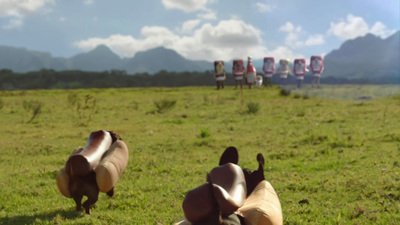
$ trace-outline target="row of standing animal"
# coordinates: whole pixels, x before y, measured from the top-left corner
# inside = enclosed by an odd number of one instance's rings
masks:
[[[306,65],[306,59],[295,59],[293,69],[297,82],[297,87],[301,88],[306,72],[310,71],[313,75],[312,86],[317,85],[319,88],[320,82],[320,77],[324,69],[323,59],[322,56],[311,56],[310,61],[309,70]],[[233,60],[233,64],[232,73],[234,76],[237,88],[239,84],[242,89],[243,87],[242,80],[244,78],[247,85],[251,88],[255,85],[259,87],[263,82],[263,77],[257,74],[251,57],[248,57],[247,67],[244,66],[244,60],[242,59]],[[275,61],[274,57],[264,57],[262,70],[263,68],[264,78],[266,79],[265,84],[266,86],[272,84],[272,78],[274,74],[279,74],[282,85],[286,85],[287,76],[292,74],[289,66],[290,60],[286,59],[280,59],[278,68],[275,71]],[[214,62],[214,78],[217,84],[217,89],[224,88],[224,81],[226,80],[226,76],[224,68],[224,61],[219,60]]]

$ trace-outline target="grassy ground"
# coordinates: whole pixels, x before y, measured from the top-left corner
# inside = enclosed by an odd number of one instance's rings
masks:
[[[0,188],[0,224],[171,224],[183,216],[181,205],[187,191],[204,183],[207,173],[218,164],[219,157],[227,146],[237,146],[240,155],[239,166],[250,168],[257,168],[256,153],[262,152],[266,159],[265,175],[274,187],[281,201],[285,224],[396,224],[400,219],[400,99],[398,86],[324,86],[320,89],[293,90],[287,97],[276,87],[240,91],[230,87],[218,91],[211,87],[103,89],[77,90],[46,90],[2,92],[0,96]],[[84,146],[90,132],[101,129],[112,130],[118,132],[129,147],[130,155],[128,166],[116,186],[116,194],[112,199],[101,193],[92,215],[74,212],[74,200],[62,196],[57,188],[55,179],[58,172],[64,165],[71,151],[78,146]],[[168,110],[160,104],[177,103]],[[352,99],[364,99],[355,101],[347,100]]]

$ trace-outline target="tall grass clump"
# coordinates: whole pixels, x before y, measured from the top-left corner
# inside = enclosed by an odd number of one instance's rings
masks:
[[[251,114],[255,114],[259,111],[260,107],[259,103],[253,102],[248,102],[247,105],[248,110],[247,113]]]
[[[43,103],[40,102],[35,100],[30,100],[32,101],[23,101],[23,107],[25,110],[25,111],[33,113],[29,121],[26,122],[29,123],[33,121],[41,112],[41,110]]]
[[[280,88],[280,92],[279,90],[281,96],[289,96],[291,93],[291,91],[283,88]]]
[[[71,92],[70,94],[69,92],[67,99],[70,105],[75,106],[78,102],[79,98],[78,100],[78,96],[76,92]]]
[[[202,128],[200,132],[200,138],[204,138],[211,137],[211,133],[208,128]]]
[[[79,120],[79,125],[82,126],[88,126],[89,124],[92,120],[93,115],[97,110],[96,99],[94,96],[88,95],[85,96],[85,99],[83,104],[80,103],[79,100],[78,96],[73,96],[73,94],[71,98],[69,96],[70,103],[76,102],[74,103],[78,106],[77,107],[76,109],[78,114]]]
[[[162,99],[162,100],[155,101],[153,102],[156,108],[156,112],[161,114],[166,112],[170,110],[175,106],[177,101],[175,100]]]

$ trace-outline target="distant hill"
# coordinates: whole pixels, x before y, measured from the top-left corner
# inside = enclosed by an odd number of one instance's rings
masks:
[[[0,46],[0,68],[2,69],[4,68],[19,72],[37,71],[43,68],[52,68],[56,70],[63,70],[68,69],[67,63],[66,59],[62,58],[53,57],[48,53],[35,51],[31,51],[24,48],[20,48],[4,46]]]
[[[122,65],[122,61],[121,58],[104,45],[99,45],[94,49],[86,53],[82,53],[72,57],[67,61],[70,61],[70,65],[71,69],[74,69],[86,71],[103,71],[115,69],[120,69]]]
[[[344,42],[340,47],[340,48],[331,52],[324,57],[324,65],[325,67],[324,76],[329,76],[353,78],[362,78],[360,77],[368,78],[380,76],[400,76],[400,48],[399,44],[400,40],[400,31],[385,39],[380,38],[371,34]]]
[[[152,74],[156,73],[162,70],[170,72],[198,71],[212,70],[212,63],[205,61],[198,61],[190,60],[186,59],[173,50],[167,49],[163,47],[159,47],[142,52],[138,52],[134,57],[127,60],[121,68],[125,70],[129,73],[141,73],[146,72]]]
[[[186,59],[174,51],[163,47],[154,48],[147,51],[137,53],[134,57],[122,59],[106,46],[100,45],[88,52],[79,54],[70,58],[52,57],[50,53],[31,51],[24,48],[19,48],[4,46],[0,46],[0,69],[9,69],[15,72],[19,72],[23,73],[31,71],[37,71],[42,69],[67,70],[77,70],[99,72],[110,70],[125,70],[128,74],[143,73],[153,74],[163,70],[170,72],[181,72],[188,71],[192,72],[196,71],[203,72],[207,70],[212,70],[212,63],[205,61],[196,61]]]
[[[77,70],[99,72],[114,70],[121,70],[125,71],[129,74],[144,73],[153,74],[163,70],[170,72],[201,72],[213,70],[213,62],[194,60],[188,60],[173,50],[160,47],[137,53],[134,57],[122,59],[106,46],[101,45],[88,52],[79,54],[70,58],[54,57],[50,54],[45,52],[31,51],[24,48],[20,48],[4,46],[0,46],[0,69],[9,69],[15,72],[23,73],[31,71],[37,71],[43,69],[51,69],[59,71],[66,70]],[[347,41],[342,44],[339,49],[331,51],[324,58],[325,71],[323,75],[326,77],[367,78],[389,76],[399,76],[400,70],[400,48],[399,44],[400,40],[400,32],[398,32],[385,39],[370,34]],[[262,73],[262,59],[255,59],[254,64],[257,69],[257,73]],[[232,66],[232,60],[225,61],[225,71],[231,74]],[[244,59],[246,64],[248,59]]]

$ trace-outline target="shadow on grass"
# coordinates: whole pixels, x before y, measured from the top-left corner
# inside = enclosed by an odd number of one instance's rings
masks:
[[[57,210],[52,212],[46,213],[37,214],[29,216],[22,215],[20,216],[8,217],[0,218],[0,224],[8,224],[12,225],[17,224],[33,224],[42,221],[63,220],[73,219],[78,217],[82,214],[81,213],[74,210],[69,211]]]

